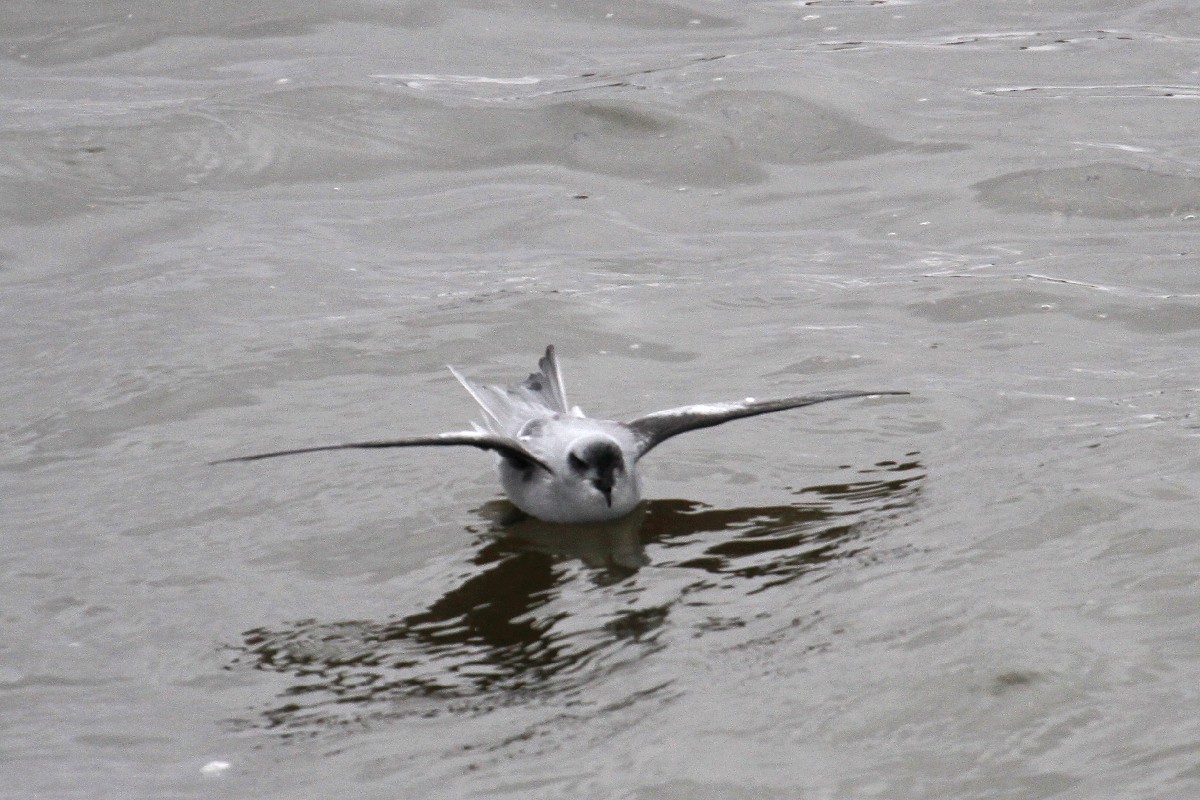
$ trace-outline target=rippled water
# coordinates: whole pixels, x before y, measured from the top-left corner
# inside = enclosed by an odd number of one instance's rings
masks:
[[[289,674],[295,681],[252,723],[296,733],[314,733],[351,723],[366,725],[391,716],[426,715],[442,710],[479,712],[523,701],[563,703],[564,709],[588,703],[590,683],[620,666],[632,663],[660,648],[668,622],[693,637],[747,626],[746,609],[763,619],[788,612],[751,598],[844,560],[871,561],[888,551],[871,531],[914,504],[922,475],[918,464],[888,462],[866,472],[895,472],[895,478],[807,488],[789,505],[719,510],[688,501],[649,501],[633,518],[614,525],[580,526],[565,537],[563,527],[528,519],[486,530],[450,571],[455,583],[420,612],[394,619],[326,622],[305,620],[277,629],[259,628],[246,632],[232,663]]]
[[[1200,797],[1200,463],[1197,419],[1200,13],[1182,3],[809,2],[795,3],[329,3],[6,4],[0,17],[0,357],[3,645],[0,649],[0,797],[48,797],[685,798]],[[674,440],[645,460],[647,503],[621,524],[568,529],[512,517],[484,455],[473,452],[346,453],[215,467],[209,460],[257,450],[461,428],[476,413],[444,364],[496,381],[523,377],[549,342],[558,345],[572,399],[593,415],[623,418],[684,403],[838,388],[906,389],[912,396],[849,401],[741,422]]]

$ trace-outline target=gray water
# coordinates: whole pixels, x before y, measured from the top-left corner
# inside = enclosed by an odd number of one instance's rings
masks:
[[[1197,358],[1200,341],[1200,11],[1191,3],[776,2],[718,3],[167,2],[7,2],[0,10],[0,599],[0,796],[18,798],[700,798],[1194,798],[1200,796],[1200,471]],[[488,455],[472,451],[344,453],[211,467],[209,460],[260,450],[462,428],[477,412],[443,365],[498,381],[523,377],[549,342],[558,345],[572,399],[593,415],[623,418],[678,404],[839,388],[907,389],[913,396],[836,403],[732,424],[669,442],[645,461],[648,503],[623,524],[580,530],[507,520]]]

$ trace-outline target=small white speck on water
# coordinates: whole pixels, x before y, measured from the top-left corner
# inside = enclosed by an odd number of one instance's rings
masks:
[[[219,760],[213,760],[201,767],[201,774],[207,777],[217,776],[228,770],[231,766],[230,762]]]

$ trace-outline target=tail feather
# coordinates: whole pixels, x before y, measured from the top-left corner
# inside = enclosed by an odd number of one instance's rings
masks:
[[[527,385],[532,382],[539,383],[541,387],[537,390],[545,397],[548,404],[560,413],[568,413],[569,406],[564,382],[554,346],[549,344],[546,349],[544,356],[538,361],[539,373],[531,374],[523,385]]]
[[[507,387],[483,383],[464,376],[454,368],[450,367],[452,373],[482,408],[486,415],[485,421],[489,429],[497,433],[513,436],[530,420],[556,413],[569,414],[564,385],[552,344],[538,363],[539,371],[531,374],[521,383]]]

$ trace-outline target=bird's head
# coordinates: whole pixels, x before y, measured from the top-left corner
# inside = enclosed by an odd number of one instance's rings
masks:
[[[611,508],[614,485],[626,475],[626,463],[621,449],[616,441],[606,437],[588,437],[577,441],[568,449],[567,464],[573,475],[587,483],[604,497],[606,504]]]

